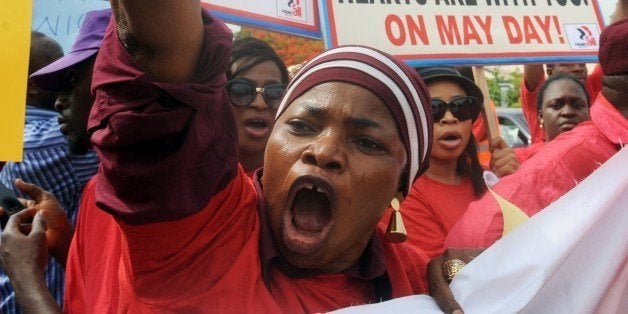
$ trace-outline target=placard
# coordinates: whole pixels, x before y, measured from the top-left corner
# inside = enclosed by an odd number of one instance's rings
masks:
[[[109,1],[101,0],[34,0],[33,15],[31,26],[33,30],[41,32],[54,39],[62,45],[65,54],[69,52],[82,24],[85,13],[90,11],[104,9],[110,7]]]
[[[5,13],[0,16],[0,47],[4,47],[0,51],[0,161],[21,161],[23,144],[23,132],[26,95],[26,81],[28,73],[28,67],[30,40],[30,25],[33,1],[28,0],[21,1],[0,1],[0,12]]]
[[[317,39],[321,39],[321,34],[316,0],[267,0],[245,1],[217,0],[201,0],[202,5],[207,8],[215,15],[227,22],[240,25],[245,25]]]
[[[513,64],[531,62],[571,61],[576,62],[596,62],[600,31],[604,28],[597,0],[319,0],[322,18],[322,32],[327,47],[351,44],[359,44],[375,47],[404,59],[411,65],[462,64]]]

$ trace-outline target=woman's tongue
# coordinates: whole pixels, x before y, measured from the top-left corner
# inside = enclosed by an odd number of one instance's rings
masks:
[[[299,231],[306,233],[315,234],[321,231],[326,226],[329,221],[331,216],[329,200],[325,194],[308,189],[301,189],[296,195],[292,205],[293,224],[296,226]]]

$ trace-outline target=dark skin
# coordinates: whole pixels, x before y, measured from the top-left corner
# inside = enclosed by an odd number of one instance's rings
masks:
[[[267,145],[263,177],[264,193],[270,208],[268,218],[275,240],[282,254],[293,267],[316,270],[321,273],[338,273],[354,265],[356,260],[361,256],[377,224],[399,188],[407,157],[393,117],[380,99],[368,90],[349,83],[331,82],[316,86],[294,101],[277,121]],[[327,189],[331,205],[329,211],[319,209],[315,214],[304,214],[292,188],[300,182],[307,186],[329,185]],[[360,182],[370,182],[366,186]],[[315,224],[313,215],[318,219]],[[319,184],[316,180],[326,183]]]
[[[76,65],[66,71],[69,82],[71,82],[72,90],[68,92],[62,92],[57,99],[55,105],[55,109],[59,114],[60,131],[68,138],[68,149],[71,154],[85,154],[91,145],[90,142],[90,136],[87,130],[87,123],[91,107],[94,101],[94,97],[91,93],[90,89],[91,85],[91,77],[95,56]]]
[[[1,234],[0,260],[3,269],[9,277],[15,292],[17,302],[21,307],[23,313],[62,313],[45,284],[44,272],[49,255],[55,258],[64,268],[74,230],[65,213],[53,195],[32,184],[28,184],[18,179],[15,184],[23,193],[29,196],[32,200],[21,200],[26,209],[10,217],[6,227]]]
[[[539,112],[538,118],[546,133],[547,141],[553,140],[556,136],[572,129],[578,124],[589,119],[589,111],[588,98],[586,94],[575,82],[568,80],[558,80],[550,83],[543,93],[542,108]]]

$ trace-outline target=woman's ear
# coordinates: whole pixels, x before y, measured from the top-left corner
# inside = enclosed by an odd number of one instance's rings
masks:
[[[542,115],[542,111],[538,111],[537,119],[538,119],[540,127],[543,128],[543,124],[544,124]]]

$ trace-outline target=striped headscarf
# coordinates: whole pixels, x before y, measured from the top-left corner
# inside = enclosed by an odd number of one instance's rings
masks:
[[[426,86],[415,70],[388,54],[372,48],[361,46],[343,46],[326,51],[315,57],[298,72],[287,88],[283,99],[278,109],[277,118],[281,115],[292,102],[307,91],[316,86],[326,82],[335,81],[351,83],[362,87],[376,94],[388,108],[396,122],[405,147],[408,161],[407,169],[408,177],[406,181],[404,193],[408,194],[415,179],[427,169],[432,141],[433,126],[430,97]]]

